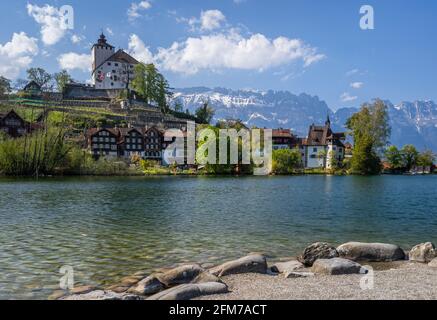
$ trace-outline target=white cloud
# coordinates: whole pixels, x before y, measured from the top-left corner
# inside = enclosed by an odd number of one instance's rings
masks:
[[[363,87],[364,83],[362,82],[354,82],[350,84],[350,88],[351,87],[355,89],[359,89]]]
[[[351,76],[357,74],[359,71],[359,69],[353,69],[349,71],[347,73],[346,71],[346,76],[350,77]]]
[[[113,30],[110,28],[108,27],[107,26],[106,31],[109,35],[113,36],[114,34]]]
[[[341,101],[344,102],[351,102],[356,100],[359,98],[356,96],[352,96],[348,93],[347,92],[343,93],[340,97]]]
[[[10,42],[5,43],[4,45],[0,44],[0,75],[12,79],[16,79],[21,71],[23,69],[27,68],[32,63],[34,55],[37,55],[38,51],[37,39],[35,38],[28,37],[26,33],[23,32],[19,33],[14,33]]]
[[[221,69],[231,69],[254,70],[262,71],[271,68],[292,63],[301,60],[306,68],[307,67],[325,58],[325,55],[317,53],[317,49],[306,44],[302,40],[283,37],[279,37],[272,40],[261,34],[255,34],[249,37],[245,37],[234,31],[206,36],[196,38],[191,37],[183,42],[175,42],[170,48],[160,48],[158,53],[155,57],[155,61],[164,69],[179,73],[194,74],[204,69],[208,70],[217,71]]]
[[[90,54],[79,54],[72,52],[68,53],[66,53],[59,56],[58,58],[58,62],[61,69],[71,70],[75,70],[76,69],[85,72],[91,71],[92,65],[92,58]]]
[[[71,36],[71,40],[73,44],[77,44],[81,42],[83,39],[84,41],[84,37],[79,35],[74,34],[74,35]]]
[[[133,57],[134,57],[139,61],[143,62],[144,63],[149,63],[153,62],[153,55],[150,51],[148,47],[146,47],[144,43],[136,34],[132,34],[130,37],[128,45],[129,50]]]
[[[138,3],[133,2],[127,12],[127,14],[129,18],[129,20],[133,21],[141,16],[140,12],[143,11],[147,10],[151,8],[151,3],[148,1],[142,1]]]
[[[209,10],[207,11],[202,11],[200,19],[201,26],[201,30],[205,31],[209,31],[220,28],[222,23],[226,21],[226,18],[222,12],[218,10]]]
[[[183,17],[176,17],[177,22],[184,22],[188,23],[191,28],[191,31],[211,31],[220,28],[226,20],[225,15],[219,10],[208,10],[206,11],[202,11],[199,18],[193,17],[188,19]]]
[[[64,23],[64,18],[59,9],[55,7],[48,5],[42,7],[36,6],[38,5],[27,4],[27,9],[28,13],[41,27],[41,39],[45,45],[53,45],[60,41],[64,37],[66,30]]]

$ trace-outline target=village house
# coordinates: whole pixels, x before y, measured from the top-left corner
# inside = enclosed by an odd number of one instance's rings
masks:
[[[273,129],[272,132],[272,140],[273,150],[289,149],[293,149],[297,147],[298,147],[298,143],[299,139],[294,135],[292,133],[290,129],[284,129],[280,128],[282,129]]]
[[[318,168],[331,169],[337,164],[342,162],[345,157],[345,147],[343,143],[345,139],[345,133],[334,133],[331,129],[331,124],[329,116],[324,126],[311,125],[309,129],[309,133],[307,138],[303,140],[302,146],[304,158],[304,167],[310,169]]]
[[[4,114],[0,114],[0,131],[5,133],[8,136],[14,138],[20,137],[33,131],[37,129],[38,125],[27,122],[14,111],[13,110],[9,112]]]
[[[131,128],[92,128],[87,131],[87,148],[94,157],[118,157],[128,159],[136,155],[144,159],[153,160],[163,163],[163,151],[171,142],[164,142],[164,132],[160,129],[156,127],[144,128]]]

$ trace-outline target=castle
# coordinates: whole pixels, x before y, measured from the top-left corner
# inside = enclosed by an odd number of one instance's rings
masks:
[[[72,83],[67,85],[64,94],[64,98],[71,99],[71,98],[92,99],[100,98],[101,99],[111,99],[117,97],[122,89],[131,89],[131,83],[134,77],[134,71],[135,65],[141,63],[122,49],[116,51],[114,46],[108,43],[106,36],[102,33],[97,41],[91,48],[92,54],[92,81],[91,85]]]

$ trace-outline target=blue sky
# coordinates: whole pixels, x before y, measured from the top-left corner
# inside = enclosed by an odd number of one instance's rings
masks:
[[[437,100],[437,19],[433,16],[437,11],[437,2],[426,0],[404,0],[366,1],[344,0],[329,1],[321,0],[306,1],[276,0],[175,0],[125,1],[106,0],[80,1],[16,1],[0,1],[0,74],[12,78],[24,77],[26,67],[41,66],[52,72],[59,71],[61,67],[68,68],[76,80],[85,81],[90,78],[89,65],[90,45],[95,42],[102,28],[111,44],[129,51],[135,56],[146,62],[155,62],[174,87],[206,86],[213,87],[219,86],[236,89],[287,90],[297,94],[304,92],[319,96],[332,108],[355,106],[378,96],[396,103],[405,100],[428,99]],[[74,30],[59,30],[57,11],[63,4],[74,7]],[[363,30],[359,27],[360,7],[365,4],[373,5],[375,13],[375,30]]]

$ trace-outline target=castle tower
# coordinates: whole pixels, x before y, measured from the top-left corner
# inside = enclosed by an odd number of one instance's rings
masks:
[[[115,53],[115,47],[107,43],[106,36],[102,33],[96,44],[93,45],[92,50],[92,60],[93,58],[92,67],[93,73],[99,66]]]

